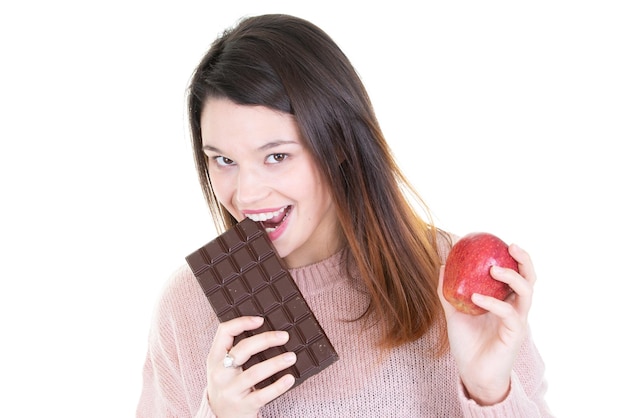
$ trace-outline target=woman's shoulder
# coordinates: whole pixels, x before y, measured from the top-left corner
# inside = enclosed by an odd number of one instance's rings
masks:
[[[164,283],[153,314],[150,330],[149,345],[150,354],[155,367],[173,370],[177,373],[193,373],[196,369],[203,370],[205,357],[208,352],[211,338],[218,326],[219,322],[191,270],[188,266],[184,265],[175,269]]]
[[[172,298],[178,298],[194,294],[201,293],[199,285],[189,266],[184,264],[175,269],[170,275],[166,283],[163,291],[164,295],[168,295]]]
[[[157,309],[159,317],[184,317],[188,315],[190,311],[210,311],[210,306],[206,297],[193,273],[187,264],[184,264],[175,269],[170,275],[165,283],[160,296]]]

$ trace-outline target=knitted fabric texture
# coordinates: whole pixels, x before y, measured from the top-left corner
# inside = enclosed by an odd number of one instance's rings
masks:
[[[363,289],[359,289],[354,279],[347,277],[340,252],[318,263],[289,271],[339,354],[338,362],[273,401],[261,409],[259,417],[512,417],[526,418],[551,416],[544,399],[546,387],[543,376],[544,365],[530,337],[524,344],[514,368],[510,393],[502,403],[483,408],[465,396],[453,358],[448,354],[438,357],[431,355],[439,331],[435,327],[421,339],[384,353],[376,346],[381,337],[378,326],[363,327],[363,320],[353,321],[366,310],[369,299]],[[137,417],[213,417],[206,394],[206,360],[218,322],[207,299],[189,268],[185,266],[174,273],[168,282],[154,314],[144,369],[144,384],[137,409]]]

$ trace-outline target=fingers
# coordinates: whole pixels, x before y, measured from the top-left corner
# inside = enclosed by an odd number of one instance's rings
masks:
[[[528,253],[518,246],[514,244],[509,246],[509,251],[511,255],[518,263],[519,274],[513,270],[494,266],[490,272],[493,278],[508,284],[514,292],[507,300],[511,302],[524,317],[528,314],[532,303],[533,290],[536,278],[533,264]]]
[[[532,285],[534,285],[536,278],[534,267],[529,254],[524,250],[514,243],[509,246],[509,252],[514,259],[518,262],[518,267],[521,275]]]
[[[263,318],[250,316],[236,318],[219,324],[215,337],[207,358],[207,376],[208,392],[212,408],[223,413],[234,413],[243,416],[252,414],[261,407],[290,389],[295,382],[294,376],[288,375],[283,376],[275,382],[259,390],[253,389],[257,384],[293,365],[296,361],[296,355],[292,352],[282,353],[256,364],[244,370],[240,366],[247,362],[253,355],[271,348],[284,345],[289,340],[289,334],[285,331],[264,331],[252,336],[241,339],[237,344],[233,346],[235,337],[246,331],[257,329],[263,326]],[[229,367],[224,361],[227,356],[234,362],[233,367]]]
[[[246,363],[253,355],[269,348],[283,345],[289,340],[289,334],[285,331],[268,331],[243,339],[234,347],[229,352],[229,354],[236,359],[236,364],[240,366]]]
[[[528,253],[518,246],[514,244],[509,246],[509,252],[514,259],[518,262],[518,267],[519,273],[511,269],[493,266],[490,271],[491,276],[496,280],[500,281],[509,285],[513,292],[504,302],[488,296],[476,294],[472,296],[472,301],[477,305],[489,311],[503,320],[517,318],[521,323],[525,323],[527,317],[532,303],[532,298],[534,285],[536,278],[533,264]]]
[[[207,365],[209,369],[225,369],[236,370],[250,359],[255,354],[263,351],[269,348],[283,345],[289,340],[289,334],[285,331],[265,331],[243,339],[233,348],[234,338],[245,331],[257,329],[263,325],[263,317],[256,317],[248,316],[246,317],[241,317],[221,323],[218,327],[215,338],[207,359]],[[224,358],[228,356],[228,361]]]
[[[248,395],[247,402],[250,402],[251,405],[256,411],[262,407],[287,391],[295,383],[295,378],[291,375],[285,375],[274,383],[260,390],[252,392]]]
[[[241,382],[247,387],[252,387],[258,383],[295,364],[297,358],[295,353],[291,352],[287,352],[269,359],[261,363],[256,364],[248,369],[240,375]],[[290,374],[286,374],[272,384],[267,386],[262,389],[253,391],[248,395],[252,404],[259,408],[284,393],[292,387],[295,382],[295,377]]]
[[[471,297],[472,302],[478,306],[486,310],[500,318],[504,319],[518,316],[514,307],[511,303],[506,302],[493,297],[480,294],[474,293]]]
[[[482,308],[494,313],[501,317],[514,311],[526,318],[532,303],[533,288],[536,278],[534,267],[530,257],[528,253],[516,244],[509,245],[509,253],[518,262],[519,275],[515,270],[493,266],[490,271],[491,276],[495,279],[509,285],[513,292],[504,302],[484,295],[477,295],[474,303]],[[445,265],[440,268],[437,292],[445,313],[448,315],[454,312],[454,307],[447,301],[443,295],[443,278]],[[513,309],[504,305],[512,305]]]
[[[247,409],[255,410],[260,408],[285,392],[291,388],[295,382],[295,377],[290,374],[285,375],[281,377],[275,382],[259,390],[251,390],[254,386],[268,378],[293,365],[298,360],[294,352],[288,352],[276,356],[257,364],[244,371],[239,370],[235,379],[227,373],[221,373],[224,377],[222,382],[216,382],[221,387],[223,392],[222,399],[230,399],[224,403],[232,405],[235,402],[245,403]]]
[[[214,364],[218,363],[221,365],[226,354],[232,348],[235,337],[246,331],[257,329],[263,324],[264,320],[262,317],[250,316],[243,316],[220,324],[215,335],[213,343],[207,359],[209,364]],[[236,359],[237,364],[244,364],[238,359]]]
[[[490,272],[493,278],[508,284],[517,294],[525,294],[527,289],[531,289],[536,280],[534,267],[528,253],[515,244],[509,245],[509,252],[511,255],[518,263],[519,274],[513,270],[494,266],[492,267]]]

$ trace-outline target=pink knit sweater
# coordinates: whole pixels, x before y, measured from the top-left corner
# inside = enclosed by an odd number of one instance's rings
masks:
[[[376,327],[364,328],[361,321],[351,321],[363,312],[368,302],[367,295],[343,274],[340,253],[313,265],[291,270],[294,279],[339,354],[339,361],[262,408],[260,417],[513,417],[526,418],[551,416],[544,399],[546,386],[543,378],[544,366],[540,356],[531,340],[525,341],[515,366],[509,395],[502,403],[482,408],[464,395],[452,356],[434,357],[428,353],[435,341],[436,329],[418,341],[383,353],[375,346],[381,335]],[[213,417],[206,395],[206,359],[218,322],[208,301],[190,270],[185,266],[178,270],[169,281],[155,312],[144,370],[144,384],[137,411],[137,417]]]

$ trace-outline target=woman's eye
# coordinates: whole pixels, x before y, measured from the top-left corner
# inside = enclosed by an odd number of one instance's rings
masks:
[[[211,158],[216,162],[218,166],[229,166],[234,164],[234,161],[226,157],[222,156],[216,156]]]
[[[283,153],[274,153],[276,154],[272,154],[267,157],[267,162],[271,164],[273,164],[278,163],[283,161],[287,158],[287,154]]]

